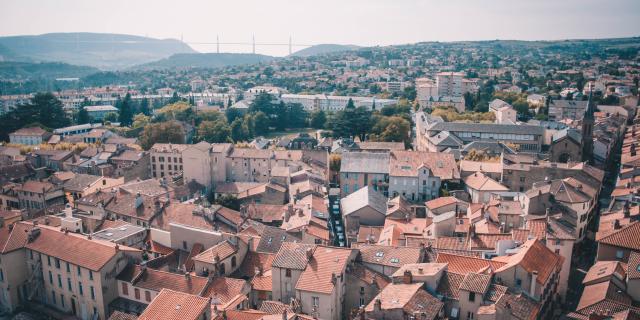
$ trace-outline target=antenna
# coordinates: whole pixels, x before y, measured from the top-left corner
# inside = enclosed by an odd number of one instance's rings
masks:
[[[253,39],[252,42],[253,54],[254,54],[256,53],[255,48],[255,35],[253,35],[252,38]]]
[[[289,40],[289,55],[293,54],[292,53],[292,38],[290,35]]]
[[[219,54],[220,52],[220,48],[219,37],[220,36],[216,35],[216,46],[217,50],[215,51]]]

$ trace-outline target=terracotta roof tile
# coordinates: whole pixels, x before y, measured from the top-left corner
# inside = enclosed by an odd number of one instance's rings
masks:
[[[238,251],[238,247],[233,244],[227,240],[225,240],[204,251],[193,257],[193,260],[202,262],[207,263],[213,263],[217,256],[218,260],[223,260],[234,254]]]
[[[243,295],[247,293],[245,289],[250,285],[244,280],[225,277],[218,277],[214,278],[203,295],[203,296],[212,298],[212,304],[224,305],[232,300],[239,295]]]
[[[619,247],[626,248],[636,251],[640,251],[640,222],[636,221],[618,230],[604,236],[595,239],[600,243],[606,244]]]
[[[128,265],[117,277],[117,279],[128,282],[137,287],[156,291],[160,291],[164,288],[179,292],[195,295],[199,295],[206,286],[208,279],[204,277],[193,276],[191,275],[187,276],[149,268],[145,268],[138,265]]]
[[[405,264],[410,263],[420,263],[423,255],[421,248],[413,247],[398,247],[374,245],[370,245],[362,244],[364,245],[357,245],[360,252],[360,257],[363,263],[367,263],[395,267],[400,267]]]
[[[296,289],[304,291],[317,292],[325,294],[331,294],[336,284],[335,280],[342,275],[351,257],[353,250],[335,247],[318,246],[315,250],[305,269],[300,276],[296,285]]]
[[[209,307],[209,303],[210,299],[184,293],[177,292],[167,289],[163,289],[153,300],[139,317],[138,320],[198,320],[201,316]]]
[[[470,272],[468,273],[460,284],[460,290],[464,290],[472,292],[479,293],[484,295],[488,288],[491,283],[491,276],[489,275]]]
[[[83,236],[71,233],[66,233],[47,226],[39,226],[41,234],[32,241],[27,243],[25,247],[32,250],[37,251],[86,268],[95,271],[101,270],[103,266],[114,258],[117,252],[115,248],[116,244],[107,241],[89,240]],[[119,246],[121,250],[128,250],[139,251],[139,250],[123,246]]]
[[[459,299],[459,289],[461,284],[465,277],[465,275],[449,271],[445,271],[438,285],[437,292],[445,297],[449,299]]]
[[[446,253],[439,253],[435,261],[439,263],[448,263],[448,271],[461,274],[466,274],[470,272],[474,272],[478,273],[483,272],[490,271],[494,272],[506,264],[502,262],[479,258]]]
[[[564,259],[560,255],[556,254],[548,248],[540,241],[535,238],[524,243],[516,254],[506,257],[501,257],[507,263],[495,272],[500,272],[508,269],[514,266],[518,265],[525,269],[528,273],[538,272],[537,282],[544,285],[554,272],[559,272]]]

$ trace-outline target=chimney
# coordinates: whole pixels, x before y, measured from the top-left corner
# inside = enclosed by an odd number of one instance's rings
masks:
[[[306,254],[307,260],[311,260],[313,257],[313,250],[310,248],[306,248]]]
[[[614,219],[613,226],[614,230],[618,230],[621,229],[620,221],[617,218],[615,221]]]
[[[624,216],[625,218],[629,218],[630,216],[630,206],[628,201],[626,201],[623,210]]]
[[[531,297],[535,297],[536,285],[537,283],[538,271],[534,270],[532,273],[531,283],[530,288],[530,295]]]
[[[65,212],[65,217],[70,218],[74,217],[73,216],[72,214],[73,210],[71,206],[72,205],[68,203],[65,205],[64,214]]]
[[[374,302],[374,312],[380,312],[381,310],[381,300],[378,298],[376,298]]]
[[[411,284],[412,282],[412,274],[410,270],[405,270],[403,274],[402,281],[403,284]]]
[[[143,203],[143,200],[139,192],[136,194],[135,201],[135,207],[136,209],[140,207]]]

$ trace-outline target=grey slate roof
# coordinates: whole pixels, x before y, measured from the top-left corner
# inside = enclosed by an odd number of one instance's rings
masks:
[[[389,162],[390,156],[388,152],[344,152],[342,156],[340,172],[347,172],[370,173],[378,173],[389,174]]]
[[[344,215],[348,215],[366,206],[370,206],[377,211],[384,215],[386,214],[387,204],[387,198],[382,194],[377,192],[368,186],[362,188],[342,199],[341,200],[341,208]]]
[[[307,252],[306,254],[307,248],[315,252],[316,245],[287,242],[289,243],[284,243],[274,258],[272,265],[274,267],[302,270],[306,268],[308,261]]]
[[[441,131],[464,132],[482,132],[491,133],[514,134],[527,134],[542,135],[544,132],[544,128],[538,126],[524,125],[499,124],[479,123],[448,122],[447,122],[434,123],[429,129],[429,131]]]

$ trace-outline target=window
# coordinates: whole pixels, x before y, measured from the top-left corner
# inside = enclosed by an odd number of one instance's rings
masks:
[[[4,276],[3,271],[4,270],[0,269],[0,281],[4,281]]]
[[[183,249],[186,250],[187,250],[187,242],[185,241],[183,241]]]
[[[89,276],[90,280],[93,280],[93,274],[91,270],[89,270]]]
[[[67,261],[66,266],[66,272],[70,272],[70,265]]]
[[[62,279],[60,274],[57,275],[58,285],[61,289],[62,287]]]
[[[81,282],[78,282],[78,287],[79,295],[82,296],[83,294],[83,287]]]
[[[57,304],[56,299],[56,295],[55,291],[52,291],[52,302],[55,306]]]
[[[151,295],[149,291],[145,291],[145,300],[148,302],[152,301],[151,300]]]
[[[469,292],[468,300],[471,302],[474,302],[475,300],[475,292]]]
[[[68,290],[71,291],[72,291],[72,287],[71,278],[67,278]]]
[[[134,295],[136,299],[140,299],[140,292],[138,288],[135,288],[134,291]]]
[[[516,285],[517,287],[521,287],[522,284],[522,280],[518,278],[517,280],[516,278]]]
[[[618,259],[622,259],[624,257],[624,253],[623,250],[617,250],[616,253],[616,258]]]
[[[55,267],[59,269],[60,269],[60,259],[56,258],[55,259]]]
[[[316,296],[312,297],[312,305],[315,307],[319,307],[319,297],[314,297]]]
[[[48,266],[51,266],[51,259],[50,258],[52,257],[48,256],[47,257],[47,262]]]
[[[128,284],[126,282],[122,282],[122,292],[124,295],[128,295]]]
[[[90,294],[92,299],[95,300],[95,295],[94,288],[92,285],[90,288]]]
[[[365,292],[365,288],[364,287],[360,287],[360,293],[362,296]]]
[[[365,305],[365,301],[364,297],[360,297],[359,300],[359,304],[360,306],[364,306]]]
[[[50,271],[48,272],[49,276],[49,280],[50,284],[53,284],[53,279],[52,272]]]
[[[77,273],[80,277],[81,273],[81,267],[79,266],[77,266]]]
[[[474,317],[474,313],[470,311],[467,313],[467,319],[473,319]]]
[[[236,258],[234,255],[231,260],[231,264],[232,268],[235,268],[236,266],[236,262],[237,264],[236,259]]]
[[[60,294],[60,299],[62,308],[66,307],[65,306],[65,302],[64,295],[62,294]]]
[[[286,269],[285,274],[286,277],[290,278],[291,276],[291,269]]]

